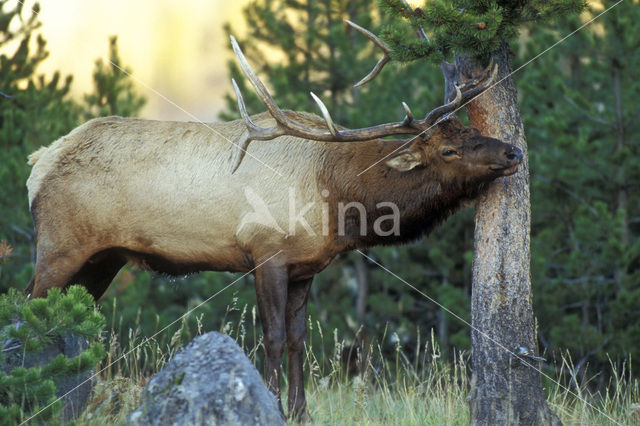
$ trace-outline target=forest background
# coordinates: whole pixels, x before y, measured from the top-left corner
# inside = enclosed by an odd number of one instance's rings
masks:
[[[514,74],[530,152],[532,204],[532,284],[541,353],[548,359],[545,368],[552,371],[567,352],[574,361],[574,376],[588,378],[590,388],[602,387],[617,366],[640,357],[640,210],[638,192],[640,177],[640,123],[635,118],[640,96],[637,72],[640,61],[640,5],[635,0],[626,0],[596,21]],[[347,28],[342,19],[348,18],[369,29],[377,30],[387,23],[372,0],[258,0],[242,12],[247,27],[241,33],[226,25],[225,31],[237,35],[248,58],[271,88],[277,103],[285,108],[317,112],[308,91],[321,95],[336,121],[351,128],[402,118],[401,101],[425,112],[442,103],[443,83],[439,67],[424,61],[389,66],[363,90],[351,86],[370,70],[380,54],[367,39]],[[452,359],[455,353],[468,354],[470,329],[443,308],[469,321],[474,214],[471,207],[455,215],[431,235],[412,245],[371,249],[367,254],[443,305],[436,305],[358,254],[343,255],[315,279],[309,309],[311,340],[333,347],[335,343],[319,334],[336,332],[344,342],[344,362],[367,342],[375,341],[392,360],[400,344],[408,361],[432,332],[444,359]],[[69,94],[74,80],[66,70],[44,74],[37,69],[48,57],[46,42],[38,33],[39,17],[16,2],[0,1],[0,240],[0,292],[27,286],[33,271],[35,237],[24,186],[30,171],[25,157],[42,145],[47,145],[89,118],[106,115],[138,116],[146,98],[158,95],[135,88],[132,80],[103,58],[95,62],[93,91],[81,97]],[[125,347],[133,329],[145,336],[152,335],[237,278],[234,274],[209,272],[174,279],[128,267],[121,272],[99,303],[111,330]],[[255,296],[251,277],[246,277],[192,313],[188,318],[157,336],[158,341],[167,343],[178,329],[188,338],[199,330],[228,330],[242,318],[254,315]],[[556,21],[542,29],[532,22],[511,46],[514,70],[615,2],[592,2],[581,15]],[[227,71],[240,82],[250,114],[264,110],[232,61]],[[230,93],[220,119],[238,118],[235,97]],[[109,43],[109,60],[126,69],[126,58],[119,58],[115,37]],[[247,330],[246,341],[260,342],[255,328]],[[314,350],[331,351],[314,343]]]

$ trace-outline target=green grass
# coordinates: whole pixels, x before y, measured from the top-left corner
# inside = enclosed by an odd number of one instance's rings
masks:
[[[469,425],[469,408],[467,398],[469,391],[469,353],[457,352],[452,363],[443,361],[433,336],[426,342],[418,342],[416,353],[412,353],[412,363],[399,343],[394,355],[385,357],[382,348],[376,344],[370,344],[365,353],[358,353],[355,361],[357,372],[348,373],[342,356],[345,343],[335,330],[327,336],[326,330],[319,330],[323,339],[331,339],[334,348],[328,354],[321,342],[311,342],[307,352],[305,366],[307,397],[310,414],[315,424],[381,425],[386,424],[419,425]],[[192,337],[184,331],[184,326],[164,340],[146,340],[134,330],[129,330],[127,346],[122,347],[113,332],[107,340],[108,356],[102,367],[115,363],[100,374],[91,403],[79,420],[78,424],[96,425],[120,423],[137,406],[143,386],[155,371],[160,370],[177,351]],[[550,381],[546,385],[549,404],[565,425],[640,425],[640,386],[638,380],[632,378],[630,362],[620,365],[611,365],[611,378],[604,390],[594,394],[589,392],[590,381],[576,376],[576,370],[569,357],[564,357],[562,364],[553,370],[561,386]],[[221,330],[231,335],[243,348],[253,362],[258,364],[263,348],[261,340],[246,342],[246,327],[256,327],[255,312],[241,315],[241,325],[224,322]]]

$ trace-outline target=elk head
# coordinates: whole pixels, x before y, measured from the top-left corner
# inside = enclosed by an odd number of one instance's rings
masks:
[[[508,176],[516,172],[523,155],[519,148],[496,139],[482,136],[477,129],[463,126],[459,119],[454,116],[441,122],[431,131],[427,140],[418,137],[405,149],[393,155],[386,163],[390,167],[400,171],[407,171],[421,167],[428,167],[433,168],[438,180],[443,183],[463,180],[471,182],[487,181],[502,176]]]

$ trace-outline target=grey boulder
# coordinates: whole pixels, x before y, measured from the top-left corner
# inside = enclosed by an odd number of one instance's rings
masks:
[[[234,340],[227,336],[216,332],[209,332],[194,339],[186,347],[179,351],[167,365],[151,379],[144,389],[139,407],[127,417],[131,424],[141,425],[284,425],[275,397],[266,387],[259,373]]]
[[[58,355],[62,354],[69,358],[78,356],[87,349],[89,345],[86,339],[78,336],[67,335],[54,338],[52,343],[37,352],[25,353],[21,345],[12,339],[8,339],[2,342],[2,349],[5,354],[4,360],[0,364],[0,369],[7,374],[17,367],[32,368],[37,366],[41,367],[47,365]],[[56,396],[63,400],[62,421],[68,421],[77,418],[84,410],[88,403],[91,392],[95,383],[94,373],[96,369],[91,369],[71,376],[55,380],[56,390]]]

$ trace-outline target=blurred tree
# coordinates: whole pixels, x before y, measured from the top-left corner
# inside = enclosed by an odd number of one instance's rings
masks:
[[[601,17],[596,24],[578,33],[543,57],[537,66],[527,68],[522,79],[523,120],[531,127],[530,138],[535,148],[532,154],[533,239],[535,295],[540,327],[539,338],[548,353],[570,350],[577,370],[590,365],[589,377],[606,369],[610,358],[617,362],[640,357],[640,285],[640,230],[638,189],[640,182],[640,125],[635,118],[640,89],[636,71],[640,65],[640,40],[635,36],[640,30],[640,9],[637,2],[623,2]],[[591,4],[583,16],[562,21],[553,31],[536,32],[527,44],[529,55],[553,43],[558,32],[569,33],[601,11],[613,5],[614,1],[605,1],[600,4]]]
[[[212,330],[223,331],[235,338],[248,353],[255,347],[259,337],[256,333],[257,327],[250,326],[253,321],[255,298],[253,285],[240,274],[209,272],[204,272],[190,276],[174,277],[139,270],[135,267],[125,266],[100,301],[101,309],[120,345],[127,347],[134,343],[140,343],[138,339],[152,338],[162,346],[169,346],[173,339],[180,337],[182,342],[188,342],[200,332]],[[154,360],[159,354],[142,352],[137,358],[138,365],[134,366],[123,363],[123,369],[136,368],[144,374],[154,374]],[[219,297],[207,299],[217,294],[231,284]],[[182,315],[193,309],[192,313],[181,319]]]
[[[78,121],[80,109],[67,95],[71,86],[72,76],[63,77],[57,72],[49,79],[36,73],[37,66],[49,55],[45,49],[46,41],[40,36],[35,37],[35,32],[40,25],[37,19],[38,4],[31,10],[20,2],[0,1],[0,86],[4,95],[0,97],[0,162],[3,166],[0,170],[0,205],[4,206],[0,220],[0,240],[7,240],[15,249],[13,255],[17,260],[8,265],[0,278],[0,289],[6,291],[12,284],[29,282],[32,269],[34,238],[33,227],[29,211],[25,183],[30,171],[26,163],[27,155],[42,145],[48,144],[74,127]]]
[[[345,18],[366,26],[381,19],[371,7],[371,0],[340,0],[302,1],[282,0],[272,1],[258,0],[243,10],[249,33],[238,40],[245,54],[258,73],[264,75],[278,104],[286,108],[318,112],[317,107],[308,93],[312,91],[323,98],[336,121],[351,126],[365,125],[388,118],[389,114],[400,116],[404,113],[400,101],[407,99],[422,99],[418,106],[427,109],[430,103],[437,102],[438,94],[432,92],[442,84],[429,74],[422,78],[432,84],[424,86],[419,84],[417,66],[408,66],[372,85],[366,90],[353,89],[352,85],[369,72],[378,54],[370,41],[344,23]],[[246,80],[234,60],[228,63],[230,73],[246,96],[245,100],[250,113],[262,112],[265,108],[251,89],[246,86]],[[226,120],[240,118],[234,93],[226,97],[227,107],[219,116]],[[224,28],[230,35],[234,32],[228,23]]]
[[[146,102],[146,98],[137,94],[134,90],[133,83],[129,77],[131,71],[123,65],[118,53],[117,42],[117,36],[112,36],[109,41],[109,59],[107,64],[101,57],[95,61],[95,69],[93,73],[94,89],[93,93],[85,95],[86,112],[85,113],[86,119],[111,115],[117,115],[127,117],[134,116],[138,114]]]

